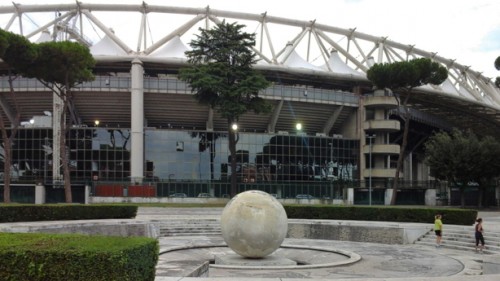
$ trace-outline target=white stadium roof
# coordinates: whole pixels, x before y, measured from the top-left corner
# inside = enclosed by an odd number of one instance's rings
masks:
[[[96,4],[77,2],[71,4],[29,5],[12,4],[7,6],[0,6],[0,24],[4,22],[2,28],[25,36],[31,40],[38,42],[53,40],[77,40],[89,46],[98,63],[109,65],[130,62],[135,59],[155,64],[174,62],[177,66],[186,62],[185,51],[189,49],[188,44],[200,27],[207,28],[224,20],[238,22],[247,26],[247,32],[256,33],[257,44],[253,49],[260,59],[256,67],[264,71],[289,73],[299,77],[316,77],[315,79],[333,79],[358,82],[367,85],[366,72],[371,65],[372,60],[377,63],[387,63],[422,57],[430,58],[446,67],[449,72],[449,79],[437,87],[424,86],[420,89],[425,97],[415,103],[415,107],[422,110],[430,110],[421,104],[434,100],[436,105],[432,112],[437,114],[440,109],[437,104],[449,103],[451,107],[458,106],[462,110],[487,114],[481,119],[493,118],[494,122],[500,123],[500,92],[491,79],[455,61],[418,48],[412,45],[395,42],[385,37],[366,34],[353,29],[344,29],[310,21],[282,18],[265,14],[254,14],[217,10],[206,8],[191,8],[149,5],[144,2],[140,5]],[[128,26],[122,26],[125,20]]]

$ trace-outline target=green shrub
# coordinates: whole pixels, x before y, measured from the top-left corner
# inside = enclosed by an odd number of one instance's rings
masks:
[[[128,237],[90,236],[61,234],[19,233],[0,233],[0,280],[29,280],[33,281],[44,280],[57,281],[61,280],[86,281],[134,280],[143,281],[155,279],[155,267],[158,260],[159,248],[158,243],[155,239],[142,237]]]
[[[138,207],[134,205],[84,205],[72,204],[34,205],[0,205],[0,222],[40,221],[59,220],[70,220],[93,219],[109,219],[132,218],[136,216]]]
[[[407,222],[430,223],[434,222],[434,216],[439,213],[443,215],[443,223],[461,225],[473,225],[477,216],[477,210],[467,209],[459,209],[413,208],[389,207],[374,206],[372,207],[364,206],[346,206],[324,205],[284,205],[288,218],[305,219],[321,219],[344,220],[382,221],[403,222]]]

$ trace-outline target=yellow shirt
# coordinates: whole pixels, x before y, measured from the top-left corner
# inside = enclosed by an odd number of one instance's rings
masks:
[[[435,221],[434,230],[442,230],[442,223],[441,219],[436,219]]]

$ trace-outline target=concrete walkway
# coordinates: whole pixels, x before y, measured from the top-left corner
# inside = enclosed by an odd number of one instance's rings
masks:
[[[159,238],[161,251],[166,253],[160,256],[160,260],[158,265],[156,281],[193,280],[215,281],[220,280],[247,280],[290,281],[299,279],[322,280],[404,280],[408,281],[425,280],[437,281],[444,280],[458,281],[467,280],[500,280],[500,255],[477,254],[472,251],[464,251],[411,244],[403,245],[392,245],[368,243],[325,240],[297,239],[286,239],[284,244],[305,245],[317,248],[327,247],[350,251],[362,255],[362,260],[352,265],[318,269],[272,270],[233,270],[212,268],[208,270],[209,277],[176,277],[175,274],[212,259],[214,254],[226,254],[229,249],[219,246],[225,244],[221,237],[200,236],[166,237]],[[137,220],[161,221],[167,219],[219,219],[223,208],[140,208]],[[500,230],[500,212],[491,211],[479,213],[484,220],[485,229]],[[328,259],[326,254],[312,251],[302,250],[291,254],[302,255],[302,260],[315,260]],[[392,225],[398,223],[376,222],[364,222],[368,224]],[[178,249],[184,247],[188,250],[178,250],[168,254],[170,248]],[[354,224],[364,224],[358,221]]]
[[[500,255],[477,254],[472,251],[465,251],[414,244],[396,245],[327,240],[299,239],[286,239],[284,245],[305,245],[316,248],[334,248],[361,254],[362,260],[351,265],[317,269],[275,270],[242,270],[208,269],[208,277],[177,277],[182,270],[213,258],[214,253],[225,254],[229,249],[224,244],[222,237],[198,235],[199,236],[159,237],[161,253],[173,248],[190,248],[160,255],[160,260],[158,264],[156,281],[198,280],[209,281],[235,280],[250,281],[264,280],[271,281],[291,281],[299,279],[320,280],[372,280],[439,281],[443,280],[458,281],[467,281],[500,280]],[[99,220],[52,222],[28,222],[0,224],[0,231],[36,232],[43,228],[46,232],[64,225],[76,232],[78,228],[106,225],[114,229],[118,226],[162,223],[173,220],[219,220],[223,208],[144,208],[140,207],[136,218],[131,220]],[[305,263],[339,258],[327,253],[304,249],[290,249],[281,253],[285,255],[291,255]],[[500,211],[482,211],[479,215],[483,218],[485,231],[500,231]],[[398,223],[352,221],[353,224],[379,224],[383,226],[390,226]],[[203,249],[196,248],[203,245]]]

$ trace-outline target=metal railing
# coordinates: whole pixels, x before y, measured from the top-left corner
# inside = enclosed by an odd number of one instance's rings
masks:
[[[353,93],[340,90],[335,90],[315,88],[297,87],[281,85],[274,85],[260,92],[262,96],[272,99],[279,99],[303,101],[314,102],[320,102],[349,105],[355,107],[359,107],[359,96]],[[131,79],[127,76],[96,76],[94,81],[85,82],[75,87],[73,91],[88,90],[130,92],[131,84]],[[144,77],[143,85],[145,92],[151,92],[181,94],[191,94],[191,88],[184,82],[174,78]],[[20,77],[13,81],[13,86],[15,90],[36,91],[47,91],[48,89],[41,83],[35,79]],[[0,77],[0,91],[9,91],[9,86],[7,77]]]

